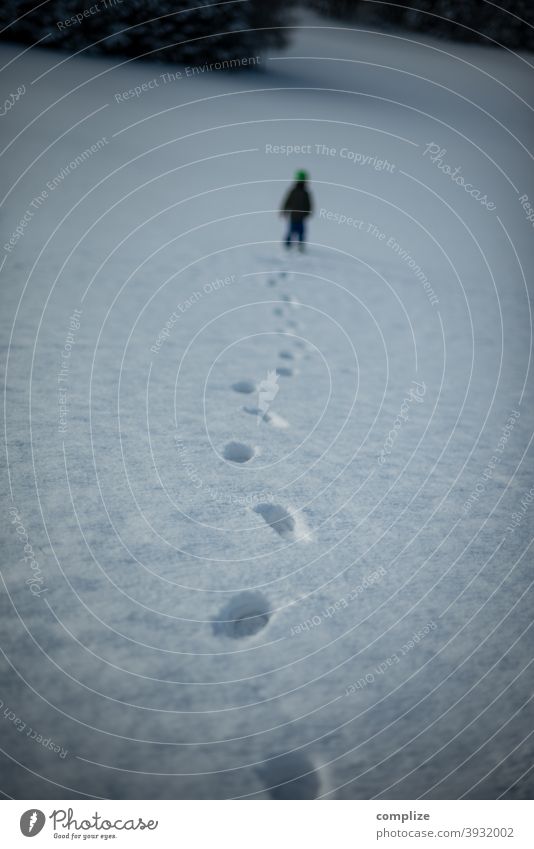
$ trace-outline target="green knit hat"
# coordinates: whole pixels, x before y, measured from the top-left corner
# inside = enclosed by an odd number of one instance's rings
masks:
[[[295,179],[300,182],[302,181],[306,181],[308,178],[308,173],[304,170],[297,170],[295,174]]]

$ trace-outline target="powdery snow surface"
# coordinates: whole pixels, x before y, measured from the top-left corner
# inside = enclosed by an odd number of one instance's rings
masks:
[[[7,92],[24,84],[26,92],[3,118],[2,353],[6,379],[1,691],[2,791],[17,798],[487,798],[532,796],[532,537],[531,224],[525,199],[534,199],[529,141],[532,137],[532,59],[485,47],[337,28],[310,18],[286,54],[268,56],[251,74],[209,74],[163,83],[169,66],[1,46]],[[315,208],[306,254],[283,253],[277,208],[296,168],[309,169]],[[158,83],[129,100],[115,96],[155,79]]]

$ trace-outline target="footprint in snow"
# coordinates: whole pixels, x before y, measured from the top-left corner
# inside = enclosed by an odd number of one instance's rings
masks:
[[[250,461],[255,456],[256,452],[255,448],[247,444],[236,441],[231,441],[225,446],[223,454],[224,458],[232,462],[242,464]]]
[[[270,527],[284,539],[291,541],[295,541],[299,540],[306,541],[311,541],[311,534],[302,515],[297,512],[293,512],[278,504],[266,502],[257,505],[253,508],[255,512],[259,514]]]
[[[273,314],[279,317],[283,316],[283,309],[280,307],[275,307],[273,310]]]
[[[246,380],[242,380],[234,383],[232,387],[236,392],[246,394],[250,394],[256,391],[257,388],[255,383],[252,381]]]
[[[295,359],[295,355],[290,351],[285,349],[279,352],[279,357],[286,360],[293,360]]]
[[[282,294],[281,297],[282,300],[291,307],[295,308],[300,306],[300,304],[298,300],[291,295],[287,294]]]
[[[273,286],[275,286],[277,282],[276,279],[272,278],[271,277],[268,281],[268,285],[272,287]]]
[[[267,599],[259,592],[245,591],[231,599],[221,611],[217,619],[213,621],[213,630],[216,636],[222,635],[234,639],[241,639],[253,636],[265,628],[269,621],[271,616]]]
[[[318,772],[309,758],[299,753],[289,753],[278,756],[264,764],[257,770],[271,799],[287,800],[298,799],[314,799],[318,797],[320,790],[320,781]]]
[[[257,416],[263,421],[273,427],[279,429],[287,429],[289,426],[289,422],[280,415],[271,410],[264,413],[257,407],[243,407],[243,409],[246,413]]]
[[[283,377],[290,377],[294,376],[295,372],[293,368],[287,367],[277,367],[276,370],[276,374]]]

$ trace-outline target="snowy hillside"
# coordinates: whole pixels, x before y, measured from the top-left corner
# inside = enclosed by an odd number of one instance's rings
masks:
[[[2,355],[6,370],[3,592],[2,596],[1,789],[16,798],[371,798],[514,798],[532,795],[529,701],[532,689],[532,382],[530,372],[532,231],[526,204],[532,202],[532,58],[480,47],[336,28],[309,17],[287,53],[263,57],[248,74],[201,72],[169,65],[104,59],[2,45],[0,55],[11,90],[26,89],[2,119]],[[297,168],[309,170],[315,206],[306,254],[283,251],[279,203]]]

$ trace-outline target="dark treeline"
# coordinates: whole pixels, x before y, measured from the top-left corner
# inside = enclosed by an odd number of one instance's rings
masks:
[[[214,3],[207,0],[51,0],[43,3],[39,0],[3,0],[0,4],[0,22],[2,39],[30,43],[43,39],[42,46],[73,51],[88,48],[90,52],[98,52],[186,63],[204,63],[248,58],[269,47],[282,47],[286,42],[286,31],[282,28],[289,23],[289,8],[292,4],[286,0],[224,0]]]
[[[534,0],[496,0],[492,2],[485,0],[398,0],[390,3],[377,0],[311,0],[311,6],[323,14],[337,19],[371,23],[375,25],[387,25],[456,40],[482,42],[489,44],[494,42],[512,48],[534,49]]]
[[[227,0],[213,3],[208,0],[45,0],[4,0],[0,5],[0,26],[2,39],[32,44],[40,40],[41,45],[71,51],[86,49],[90,51],[184,63],[205,63],[237,60],[231,67],[249,67],[238,60],[254,56],[266,49],[283,47],[287,43],[293,21],[292,11],[299,8],[311,8],[330,18],[377,26],[400,28],[458,40],[496,43],[513,48],[534,49],[534,0],[422,0],[399,0],[395,4],[378,0]]]

